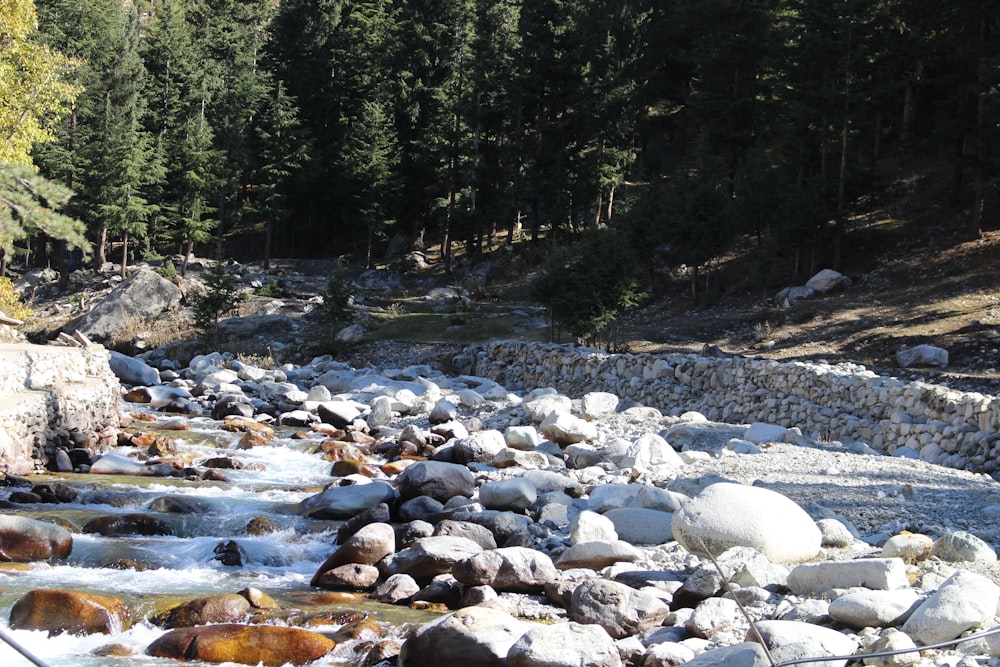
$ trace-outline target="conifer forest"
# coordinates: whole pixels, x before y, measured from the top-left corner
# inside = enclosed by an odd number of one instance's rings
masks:
[[[823,253],[835,265],[843,236],[910,176],[932,169],[939,176],[941,205],[965,213],[956,234],[976,236],[992,219],[1000,177],[1000,10],[993,0],[438,0],[7,0],[0,6],[0,246],[8,258],[25,254],[54,265],[150,258],[176,253],[267,262],[272,257],[347,257],[365,266],[383,258],[391,240],[437,248],[447,269],[458,251],[474,255],[505,240],[581,239],[609,265],[607,280],[621,277],[659,249],[687,266],[705,265],[738,237],[754,238],[760,247]],[[604,278],[590,260],[580,271]]]

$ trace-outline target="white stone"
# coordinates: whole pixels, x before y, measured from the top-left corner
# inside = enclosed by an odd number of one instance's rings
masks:
[[[647,433],[634,442],[628,449],[618,464],[620,468],[634,468],[644,470],[649,470],[656,466],[664,466],[668,468],[676,468],[683,465],[681,458],[665,439],[653,433]]]
[[[788,431],[787,427],[759,422],[754,422],[746,431],[743,436],[743,439],[758,444],[774,443],[783,441]]]
[[[537,625],[520,637],[507,654],[506,667],[621,667],[622,663],[617,647],[609,634],[601,626],[593,624],[581,624],[571,621],[566,623],[558,623],[550,625]]]
[[[788,585],[795,594],[821,594],[836,588],[864,587],[879,590],[894,590],[908,587],[909,583],[903,561],[898,558],[868,558],[843,561],[835,561],[798,565],[789,572]]]
[[[729,483],[718,483],[708,486],[674,513],[672,528],[675,539],[690,552],[701,555],[718,554],[733,546],[747,546],[757,550],[774,563],[792,563],[813,559],[820,551],[821,534],[815,523],[803,509],[785,496],[763,488]]]
[[[613,414],[619,403],[619,398],[614,394],[606,392],[589,392],[582,397],[581,402],[581,411],[584,419],[591,421]]]
[[[776,661],[803,657],[822,656],[848,656],[854,654],[859,645],[857,641],[833,629],[800,621],[766,620],[757,623],[757,629],[766,643],[770,648]],[[796,650],[805,649],[805,655],[790,654],[780,650],[784,647],[797,647]],[[847,661],[825,661],[821,664],[844,667]],[[756,637],[751,630],[747,635],[747,641],[751,641]]]
[[[542,437],[533,426],[510,426],[504,432],[504,436],[508,447],[521,450],[528,451],[532,450],[542,441]]]
[[[552,441],[561,445],[567,445],[590,440],[596,440],[598,433],[595,425],[567,412],[554,410],[543,419],[539,427],[540,432]]]
[[[615,540],[619,538],[612,520],[600,514],[586,510],[579,513],[571,523],[570,538],[570,544],[576,544],[599,540]]]
[[[605,512],[604,516],[612,521],[617,538],[637,546],[662,544],[674,540],[671,527],[672,513],[639,507],[612,508]]]
[[[903,630],[920,644],[927,645],[947,641],[957,637],[967,630],[992,622],[997,613],[997,606],[1000,601],[1000,588],[986,577],[967,570],[959,570],[953,574],[926,600],[913,613],[903,626]]]
[[[865,589],[843,595],[832,601],[829,606],[828,613],[835,621],[856,629],[867,627],[883,627],[902,624],[916,607],[921,598],[914,589],[904,588],[890,591]]]

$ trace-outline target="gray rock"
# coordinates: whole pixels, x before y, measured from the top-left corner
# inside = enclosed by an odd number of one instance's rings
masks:
[[[499,431],[493,430],[484,430],[454,441],[455,460],[459,463],[466,463],[475,462],[489,464],[497,454],[506,448],[506,442],[503,435]]]
[[[618,650],[613,640],[603,628],[594,624],[586,625],[571,622],[535,626],[516,641],[508,653],[506,667],[621,667],[622,663]]]
[[[462,609],[419,627],[403,644],[399,656],[399,667],[424,667],[431,665],[443,667],[504,667],[509,652],[516,641],[527,632],[537,626],[517,619],[503,612],[485,607],[473,606]]]
[[[588,509],[602,514],[612,509],[627,507],[636,507],[657,510],[667,512],[673,512],[679,509],[685,497],[670,491],[653,486],[642,484],[603,484],[592,489],[587,501]]]
[[[350,402],[341,400],[332,400],[318,404],[317,409],[317,413],[323,423],[329,424],[342,429],[350,425],[353,421],[361,416],[360,410]]]
[[[821,542],[822,546],[829,547],[841,548],[849,546],[856,540],[844,523],[836,519],[825,518],[819,519],[816,523],[821,533]]]
[[[799,621],[768,620],[757,622],[757,629],[777,661],[806,657],[823,656],[850,656],[859,648],[858,642],[844,634],[833,629]],[[820,665],[846,665],[847,660],[816,663]],[[775,653],[783,648],[802,647],[780,653],[780,658]],[[747,641],[754,641],[754,634],[751,630],[747,635]]]
[[[934,541],[931,551],[931,555],[947,562],[979,562],[987,564],[997,563],[997,554],[984,540],[964,531],[956,531],[943,536]]]
[[[682,459],[665,439],[655,434],[647,433],[634,442],[625,453],[618,465],[622,468],[635,468],[643,470],[649,470],[659,466],[666,468],[677,468],[683,465]]]
[[[479,498],[484,507],[488,509],[507,510],[518,512],[522,512],[534,503],[537,497],[537,492],[534,486],[527,480],[523,478],[510,478],[483,483],[479,490]]]
[[[320,578],[325,572],[346,564],[376,565],[381,559],[395,552],[395,533],[393,527],[387,523],[371,523],[361,528],[342,543],[320,567],[312,579],[310,585],[317,585]]]
[[[400,495],[404,500],[421,496],[428,496],[443,503],[456,496],[471,498],[475,491],[475,480],[469,469],[462,465],[435,461],[420,461],[409,466],[397,477],[396,482]]]
[[[131,357],[110,349],[109,365],[112,371],[125,385],[157,385],[161,382],[158,370],[146,364],[143,360]]]
[[[578,568],[585,568],[597,570],[617,562],[635,562],[642,558],[641,552],[629,543],[619,540],[603,540],[597,541],[584,542],[570,546],[560,554],[555,565],[562,570]]]
[[[578,585],[572,594],[568,611],[570,620],[585,624],[595,624],[604,628],[611,637],[618,639],[661,625],[669,613],[669,607],[660,598],[645,592],[636,590],[618,582],[601,579],[589,579]]]
[[[767,667],[771,664],[765,651],[758,643],[745,642],[731,646],[712,649],[700,654],[690,661],[685,663],[683,667]]]
[[[798,595],[821,594],[836,588],[864,587],[879,590],[894,590],[908,587],[909,583],[903,561],[898,558],[871,558],[797,565],[788,574],[788,587]]]
[[[372,591],[371,596],[373,600],[388,604],[398,604],[408,602],[421,588],[411,576],[404,574],[394,574],[389,577]]]
[[[919,594],[912,589],[904,588],[890,591],[865,589],[843,595],[832,601],[829,606],[828,613],[835,621],[856,629],[867,627],[883,627],[902,624],[916,608],[920,600]]]
[[[746,427],[734,425],[706,422],[690,422],[678,424],[670,428],[663,436],[674,448],[683,451],[695,451],[718,452],[733,438],[742,438],[746,430]]]
[[[504,431],[504,435],[507,446],[511,448],[526,451],[532,450],[542,441],[542,437],[533,426],[510,426]]]
[[[594,424],[571,414],[567,412],[555,410],[547,415],[539,426],[539,431],[551,441],[562,446],[597,439],[597,430]]]
[[[903,368],[918,367],[944,367],[948,365],[949,361],[949,355],[948,351],[942,348],[930,345],[918,345],[911,348],[904,348],[899,350],[896,355],[896,359],[897,365]]]
[[[571,522],[570,541],[573,545],[586,542],[618,540],[619,537],[611,520],[600,514],[586,510],[579,513]]]
[[[450,573],[453,565],[481,552],[482,546],[464,537],[438,536],[417,539],[411,546],[396,553],[383,561],[389,574],[408,574],[414,578],[431,577],[441,574]]]
[[[619,403],[619,397],[614,394],[606,392],[589,392],[582,397],[581,402],[581,411],[584,419],[591,421],[605,417],[614,413]]]
[[[967,630],[990,623],[997,614],[997,606],[1000,601],[1000,588],[988,578],[967,570],[959,570],[953,574],[928,598],[915,610],[901,629],[920,644],[927,645],[947,641],[957,637]]]
[[[840,288],[850,283],[850,280],[842,274],[832,269],[822,269],[806,282],[806,286],[811,287],[821,293],[829,292]]]
[[[76,324],[75,330],[98,342],[110,342],[123,331],[130,320],[152,320],[179,303],[182,297],[181,289],[152,270],[139,270],[130,276],[99,303]]]
[[[392,503],[395,498],[395,491],[391,485],[380,481],[374,481],[366,484],[356,484],[345,486],[329,486],[321,492],[305,499],[298,504],[297,509],[299,514],[319,519],[346,519],[381,503]]]
[[[498,591],[523,592],[540,592],[544,585],[559,578],[559,573],[549,557],[545,554],[536,550],[522,547],[506,547],[479,553],[454,564],[451,571],[456,580],[468,586],[478,586],[487,585]]]
[[[674,540],[671,527],[672,513],[639,507],[612,508],[605,512],[604,516],[611,520],[618,538],[631,544],[639,546],[662,544]]]

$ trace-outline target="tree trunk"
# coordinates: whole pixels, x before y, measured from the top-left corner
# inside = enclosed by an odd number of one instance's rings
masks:
[[[182,277],[186,277],[190,256],[193,252],[194,242],[192,239],[188,239],[184,244],[183,249],[184,256],[182,261],[181,274]]]
[[[69,258],[68,243],[64,240],[58,241],[58,251],[57,260],[59,268],[59,274],[58,287],[60,291],[66,291],[69,286]]]
[[[981,238],[982,234],[985,203],[986,178],[985,169],[986,158],[984,154],[987,149],[983,138],[986,122],[985,100],[988,88],[989,63],[984,53],[987,28],[985,18],[981,18],[978,37],[978,60],[977,83],[977,111],[975,137],[975,201],[972,213],[970,232],[971,237],[975,239]]]
[[[268,271],[271,267],[270,261],[272,250],[273,226],[273,220],[269,219],[265,226],[265,241],[264,248],[263,269]],[[369,242],[369,256],[370,254],[370,240]]]
[[[95,245],[95,254],[94,258],[95,272],[99,273],[101,269],[106,262],[106,253],[107,231],[106,225],[102,225],[100,228],[97,241]]]
[[[225,229],[224,226],[225,213],[226,193],[224,187],[220,187],[218,198],[218,208],[217,215],[218,225],[216,239],[214,258],[217,261],[221,261]]]
[[[126,273],[128,261],[128,246],[129,238],[127,232],[123,236],[122,245],[121,266],[120,275],[123,280],[126,278]]]

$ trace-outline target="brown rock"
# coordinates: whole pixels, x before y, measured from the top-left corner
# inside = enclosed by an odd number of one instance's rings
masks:
[[[173,535],[173,530],[170,524],[152,515],[144,513],[133,513],[121,515],[106,515],[95,518],[86,523],[83,529],[83,533],[97,533],[108,536],[127,535]]]
[[[314,585],[322,588],[331,589],[368,590],[374,587],[380,576],[378,568],[368,565],[352,563],[336,567],[325,572],[319,576]]]
[[[0,562],[29,562],[68,557],[72,549],[72,534],[61,526],[42,521],[11,515],[0,515]]]
[[[321,658],[335,647],[336,643],[320,634],[299,628],[269,626],[265,625],[256,626],[225,624],[170,631],[155,641],[146,650],[147,655],[187,661],[224,662],[252,665],[262,664],[268,667],[279,667],[284,664],[303,665]]]
[[[385,557],[395,552],[395,533],[391,525],[387,523],[372,523],[364,526],[348,538],[344,542],[320,567],[310,583],[315,586],[319,584],[320,578],[328,571],[347,564],[360,564],[373,566]]]
[[[15,603],[10,612],[10,627],[14,629],[46,630],[50,636],[65,633],[79,634],[110,633],[130,627],[131,615],[125,602],[117,598],[67,590],[38,589],[29,592]]]
[[[244,596],[236,594],[225,594],[191,600],[156,616],[151,619],[154,624],[168,629],[189,627],[214,623],[232,623],[244,619],[251,609],[251,604]]]

